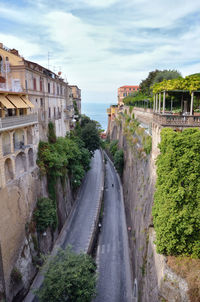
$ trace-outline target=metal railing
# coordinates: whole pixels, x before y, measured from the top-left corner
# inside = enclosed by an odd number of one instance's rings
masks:
[[[0,118],[0,130],[5,130],[7,128],[16,128],[18,126],[28,124],[34,124],[38,122],[38,118],[37,113],[32,114],[17,116],[13,116],[2,118]]]

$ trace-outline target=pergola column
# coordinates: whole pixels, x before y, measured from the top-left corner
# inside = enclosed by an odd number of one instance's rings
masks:
[[[161,93],[159,93],[159,113],[161,113]]]
[[[193,111],[193,104],[194,96],[194,92],[192,92],[191,96],[191,100],[190,111],[190,115],[192,115]]]
[[[154,93],[153,104],[153,112],[155,112],[155,95]]]
[[[158,94],[156,94],[156,114],[158,111]]]
[[[165,114],[165,99],[166,95],[164,90],[163,95],[163,114]]]
[[[181,104],[181,112],[183,112],[183,95],[182,93]]]

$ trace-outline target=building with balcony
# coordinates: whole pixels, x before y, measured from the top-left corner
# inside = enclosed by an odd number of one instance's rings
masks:
[[[32,104],[24,93],[6,92],[1,91],[0,94],[0,188],[3,188],[8,183],[20,176],[24,173],[36,167],[36,160],[37,148],[39,140],[38,121],[37,113],[30,112],[34,107]]]
[[[123,99],[128,96],[131,95],[136,92],[139,91],[139,86],[137,85],[132,86],[126,85],[124,86],[122,86],[118,88],[118,105],[122,105],[120,104],[123,103]]]
[[[79,113],[80,115],[81,113],[81,89],[77,88],[79,87],[75,85],[70,85],[70,87],[72,91],[72,96],[73,102],[76,102]]]
[[[68,115],[73,117],[73,111],[70,105],[71,87],[61,78],[61,74],[58,75],[36,63],[26,60],[20,56],[17,50],[5,48],[1,42],[0,44],[0,91],[24,92],[28,95],[30,102],[35,106],[31,109],[33,113],[38,113],[39,131],[40,139],[44,140],[47,139],[48,122],[53,121],[55,125],[56,135],[59,136],[65,136],[70,129],[70,119],[66,118],[66,112],[70,106],[71,111]]]

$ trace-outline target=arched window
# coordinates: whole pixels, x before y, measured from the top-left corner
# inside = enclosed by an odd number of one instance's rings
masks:
[[[0,55],[0,73],[3,73],[3,59]]]
[[[5,174],[6,183],[11,180],[13,179],[13,167],[12,162],[10,158],[7,158],[4,164],[4,168]]]
[[[28,144],[32,144],[33,142],[32,128],[30,126],[27,130],[27,142]]]
[[[11,153],[11,149],[10,138],[9,132],[4,132],[2,135],[2,142],[3,154],[4,156]]]
[[[25,172],[26,170],[26,156],[24,152],[20,152],[16,157],[15,162],[15,171],[17,176]]]
[[[16,130],[13,136],[13,140],[14,148],[15,151],[21,149],[24,145],[24,131],[20,129]]]
[[[28,159],[29,167],[33,167],[34,165],[34,163],[33,150],[31,147],[28,152]]]

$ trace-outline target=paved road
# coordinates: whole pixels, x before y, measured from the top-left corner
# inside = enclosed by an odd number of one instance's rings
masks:
[[[106,165],[105,190],[104,193],[104,214],[102,224],[102,228],[97,251],[97,261],[99,273],[99,280],[97,286],[97,297],[95,298],[95,302],[131,302],[131,281],[130,264],[128,248],[127,230],[125,220],[125,214],[123,202],[122,189],[119,180],[112,164],[108,161]],[[114,184],[114,187],[111,185]]]
[[[79,192],[78,200],[77,201],[73,213],[61,232],[54,248],[53,252],[55,255],[55,250],[59,247],[65,248],[70,244],[75,252],[79,252],[82,251],[86,252],[88,248],[92,233],[94,229],[94,224],[97,214],[99,203],[100,196],[103,185],[103,169],[101,151],[96,151],[93,160],[92,158],[91,168],[87,174]],[[42,274],[38,274],[31,288],[38,288],[42,285],[43,279]],[[31,290],[24,300],[24,302],[37,302],[38,300],[33,294]]]

